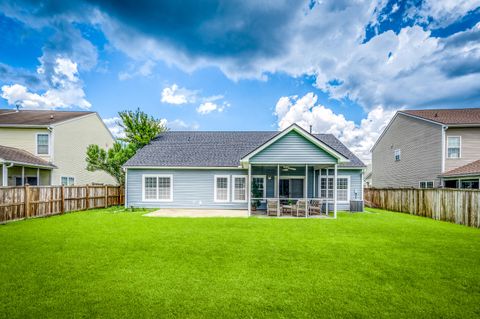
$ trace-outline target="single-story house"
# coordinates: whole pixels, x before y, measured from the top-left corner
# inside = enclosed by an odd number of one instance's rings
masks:
[[[448,188],[474,189],[480,189],[480,159],[446,172],[440,176],[443,180],[444,186]]]
[[[261,204],[259,209],[265,208],[266,199],[276,199],[286,201],[321,199],[335,215],[337,210],[349,210],[351,201],[363,201],[363,177],[364,163],[332,134],[312,134],[294,124],[280,132],[264,131],[251,132],[247,131],[215,132],[189,131],[173,131],[162,133],[139,151],[123,165],[126,172],[126,206],[160,208],[248,209],[250,214],[253,201]]]
[[[22,186],[28,184],[33,186],[42,185],[51,185],[51,171],[57,167],[49,162],[22,149],[0,145],[0,186]]]

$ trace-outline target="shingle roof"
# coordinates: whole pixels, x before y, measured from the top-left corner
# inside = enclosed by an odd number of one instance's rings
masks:
[[[169,131],[161,134],[144,147],[137,152],[135,156],[125,163],[125,166],[134,166],[157,167],[165,166],[176,167],[239,167],[241,158],[254,150],[279,133],[278,131],[259,131],[255,132],[249,131],[236,132],[216,131]],[[334,136],[330,134],[314,134],[315,137],[350,160],[350,162],[342,164],[339,166],[354,167],[364,167],[363,162],[359,159],[344,145]]]
[[[13,162],[33,165],[34,166],[40,166],[45,167],[56,168],[56,166],[48,162],[43,159],[32,154],[24,150],[0,145],[0,160],[7,162]]]
[[[404,113],[440,123],[447,125],[454,125],[469,124],[480,125],[480,108],[466,108],[464,109],[439,109],[417,110],[403,110],[398,113]]]
[[[479,159],[463,166],[457,168],[449,171],[443,174],[442,175],[442,176],[447,177],[459,176],[472,175],[480,175],[480,159]]]
[[[42,110],[20,110],[20,111],[5,109],[0,109],[0,125],[33,125],[46,126],[79,117],[94,113],[96,112],[76,111],[64,111]]]

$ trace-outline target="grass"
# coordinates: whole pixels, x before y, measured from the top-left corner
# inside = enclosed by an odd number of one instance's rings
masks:
[[[62,216],[16,222],[0,226],[0,317],[208,317],[390,317],[480,317],[480,230],[419,217],[376,210],[363,214],[340,213],[338,220],[253,218],[247,219],[185,219],[147,218],[142,216],[143,212],[116,212],[111,209],[66,214]]]

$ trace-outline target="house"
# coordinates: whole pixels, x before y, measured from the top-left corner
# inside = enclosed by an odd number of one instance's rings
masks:
[[[89,144],[96,144],[106,148],[111,147],[115,140],[96,112],[35,110],[13,110],[1,109],[0,114],[0,155],[1,185],[6,186],[30,184],[28,185],[65,185],[99,183],[111,184],[116,182],[110,175],[103,172],[90,172],[86,170],[86,149]]]
[[[466,109],[448,109],[406,110],[398,111],[372,148],[372,185],[379,188],[390,187],[408,187],[425,188],[442,187],[465,188],[479,188],[480,168],[478,162],[480,158],[480,108],[468,108]]]
[[[372,165],[371,163],[367,165],[365,170],[364,173],[364,187],[367,188],[371,187],[372,185]]]
[[[295,124],[280,132],[204,132],[194,131],[186,132],[174,131],[162,133],[139,151],[124,166],[126,173],[126,206],[142,207],[177,208],[238,209],[250,210],[252,201],[259,201],[263,206],[267,198],[278,198],[286,200],[321,198],[328,202],[331,209],[349,210],[352,200],[361,201],[363,197],[362,176],[365,165],[344,145],[331,134],[310,134]],[[254,195],[252,186],[257,190]]]

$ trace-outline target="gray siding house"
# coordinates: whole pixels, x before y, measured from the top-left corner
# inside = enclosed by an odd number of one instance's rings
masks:
[[[259,209],[264,208],[266,199],[274,198],[284,200],[313,199],[320,198],[330,205],[332,211],[349,209],[351,200],[362,200],[363,196],[362,184],[364,164],[346,147],[331,134],[310,134],[295,124],[280,132],[166,132],[161,134],[141,150],[125,164],[126,176],[126,206],[162,208],[239,209],[250,211],[253,200],[261,203]],[[256,189],[256,194],[252,193],[252,184]]]
[[[375,144],[372,149],[372,186],[377,188],[394,187],[406,187],[425,188],[442,187],[465,188],[479,188],[480,171],[474,171],[472,163],[480,159],[480,108],[464,109],[405,110],[397,112]]]

